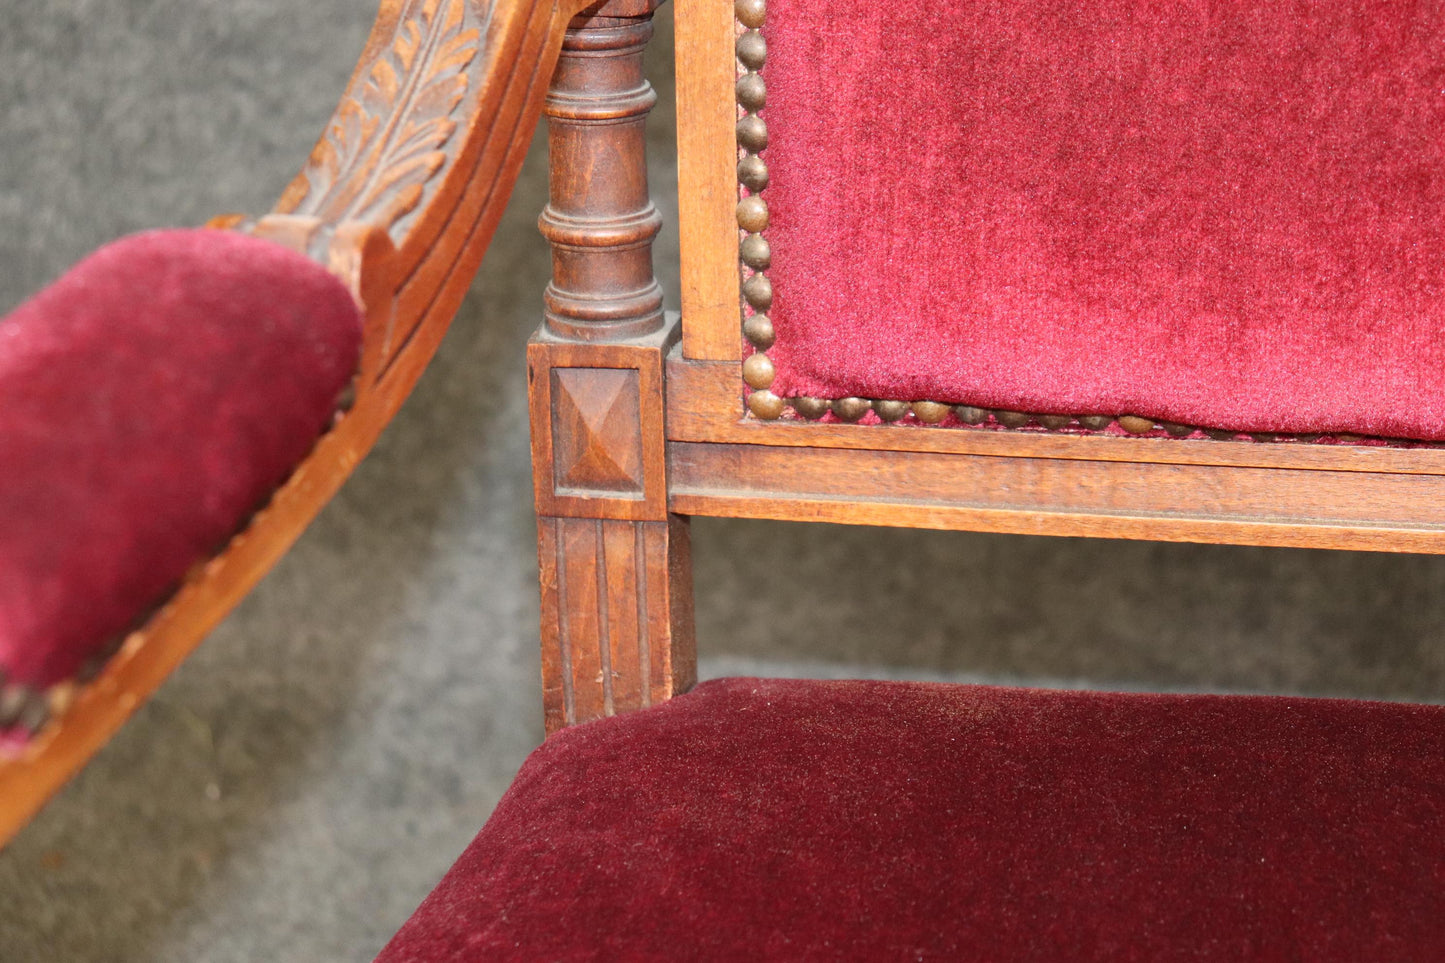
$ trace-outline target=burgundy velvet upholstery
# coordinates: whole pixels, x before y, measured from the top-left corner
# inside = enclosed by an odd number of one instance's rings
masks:
[[[1445,934],[1445,707],[1286,698],[1131,695],[894,683],[734,679],[711,682],[653,709],[563,730],[533,754],[479,836],[380,956],[381,963],[528,960],[1282,960],[1439,960]]]
[[[192,564],[216,552],[264,502],[314,444],[358,366],[361,327],[358,308],[343,284],[311,260],[278,245],[233,232],[177,229],[135,235],[104,247],[0,322],[0,667],[7,682],[39,689],[71,676],[165,597]]]
[[[974,0],[861,4],[851,0],[769,0],[765,25],[770,228],[776,394],[936,401],[1059,414],[1136,414],[1192,425],[1256,431],[1343,432],[1445,440],[1445,26],[1437,4],[1388,0],[1161,2],[1157,0]]]

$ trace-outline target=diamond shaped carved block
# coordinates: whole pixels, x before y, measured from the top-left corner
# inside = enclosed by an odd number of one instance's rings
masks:
[[[639,372],[635,369],[581,368],[552,368],[551,373],[553,466],[556,491],[643,495],[644,482],[640,409]]]

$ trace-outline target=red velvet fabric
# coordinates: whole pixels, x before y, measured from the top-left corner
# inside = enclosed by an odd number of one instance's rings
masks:
[[[379,962],[622,960],[1109,960],[1438,960],[1445,943],[1445,715],[1443,707],[1284,698],[1102,694],[900,683],[734,679],[710,682],[657,708],[564,730],[535,751],[479,836],[378,958]]]
[[[176,229],[135,235],[102,248],[0,322],[0,667],[8,681],[41,688],[68,677],[165,597],[192,564],[217,551],[301,460],[329,421],[359,362],[360,312],[343,284],[314,262],[281,246],[237,233]]]
[[[1050,414],[1136,414],[1193,425],[1256,431],[1345,432],[1445,440],[1445,20],[1437,4],[1417,0],[1304,0],[1287,4],[1240,0],[963,0],[943,6],[919,0],[860,5],[852,0],[770,0],[765,25],[770,229],[777,394],[943,401]]]

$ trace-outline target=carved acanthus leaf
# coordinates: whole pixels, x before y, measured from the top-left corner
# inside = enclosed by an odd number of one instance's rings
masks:
[[[481,49],[481,29],[466,26],[469,0],[411,0],[399,21],[394,41],[370,65],[358,90],[349,91],[305,171],[310,190],[297,210],[334,224],[352,220],[379,223],[391,228],[421,203],[427,184],[446,161],[445,147],[458,126],[453,117],[470,83],[467,71]]]

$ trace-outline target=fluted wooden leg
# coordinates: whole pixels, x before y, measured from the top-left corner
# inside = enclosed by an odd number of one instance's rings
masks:
[[[664,521],[539,517],[539,549],[543,635],[544,702],[548,732],[573,723],[651,705],[687,688],[695,681],[695,650],[692,633],[688,520],[676,516]]]

